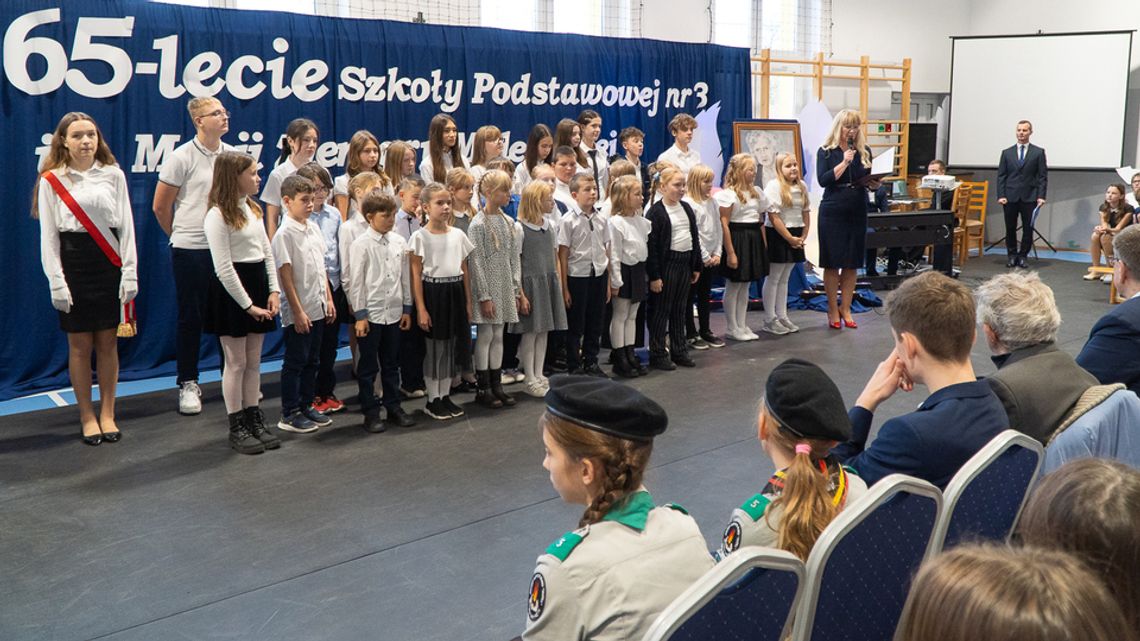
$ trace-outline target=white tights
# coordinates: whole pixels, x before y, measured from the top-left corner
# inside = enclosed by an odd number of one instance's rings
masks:
[[[723,301],[723,307],[726,319],[728,332],[732,334],[738,334],[747,329],[746,318],[749,300],[749,294],[750,282],[736,282],[730,281],[726,283]]]
[[[227,413],[231,414],[241,411],[245,408],[258,405],[260,388],[260,361],[264,335],[251,333],[244,337],[220,336],[225,363],[222,379],[222,391]]]
[[[548,332],[535,332],[522,334],[519,350],[520,366],[525,374],[525,381],[528,383],[539,380],[542,375],[547,344]]]
[[[791,274],[796,263],[771,263],[768,275],[763,286],[763,297],[766,319],[770,322],[777,318],[787,319],[788,286]]]
[[[477,334],[475,345],[474,364],[477,371],[501,368],[504,346],[504,324],[476,324]]]
[[[439,399],[445,396],[448,396],[450,392],[451,382],[450,378],[441,379],[425,378],[425,393],[429,401]]]
[[[612,317],[609,329],[612,348],[620,348],[633,345],[635,340],[637,314],[640,303],[628,299],[615,296],[612,300]]]

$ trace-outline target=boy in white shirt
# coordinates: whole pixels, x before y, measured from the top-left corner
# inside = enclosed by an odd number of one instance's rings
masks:
[[[559,146],[554,153],[554,197],[559,209],[563,215],[575,206],[575,200],[570,189],[569,184],[574,175],[582,170],[577,163],[577,157],[574,149],[568,146]]]
[[[593,209],[597,199],[597,188],[592,176],[583,173],[573,176],[569,185],[576,202],[559,223],[558,248],[564,302],[568,312],[568,325],[566,345],[567,367],[570,373],[608,378],[597,363],[604,320],[604,309],[609,300],[609,254],[607,245],[608,233],[607,225]]]
[[[408,262],[408,244],[401,235],[393,232],[398,202],[390,195],[375,192],[365,197],[361,205],[361,213],[368,222],[369,228],[353,242],[350,251],[350,281],[357,284],[351,288],[350,305],[354,314],[354,332],[357,338],[360,357],[357,369],[359,396],[364,419],[363,428],[372,433],[384,432],[386,428],[379,418],[381,402],[374,392],[376,374],[380,373],[383,390],[383,405],[387,412],[386,422],[401,427],[413,426],[416,422],[401,408],[399,390],[399,357],[402,331],[411,329],[412,301]]]
[[[335,310],[324,263],[325,243],[321,230],[309,218],[313,208],[313,184],[297,174],[284,179],[281,186],[282,204],[287,215],[272,242],[272,250],[278,271],[279,280],[284,296],[281,305],[281,316],[285,340],[285,353],[281,373],[281,392],[282,416],[278,423],[279,429],[296,433],[307,433],[332,423],[326,415],[312,408],[321,341],[325,323],[335,321]]]
[[[635,173],[642,187],[643,202],[648,202],[649,198],[650,180],[648,169],[642,158],[644,150],[644,132],[635,127],[626,127],[619,133],[619,142],[625,152],[624,159],[631,163],[635,168]],[[623,156],[615,155],[610,158],[611,164]]]
[[[605,186],[609,183],[608,163],[607,156],[597,144],[601,134],[602,120],[601,116],[595,111],[588,109],[579,114],[577,122],[579,123],[582,139],[579,145],[586,158],[586,164],[583,170],[595,179],[598,193],[597,200],[604,200],[606,196]]]
[[[657,160],[670,162],[680,170],[687,179],[689,170],[702,162],[699,152],[690,148],[697,125],[695,118],[688,114],[682,113],[676,116],[670,121],[669,130],[674,137],[674,143],[671,147],[660,154]]]

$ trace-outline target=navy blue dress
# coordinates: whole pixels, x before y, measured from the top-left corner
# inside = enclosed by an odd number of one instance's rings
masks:
[[[819,266],[823,268],[841,269],[862,267],[864,263],[867,226],[868,192],[866,187],[855,185],[853,181],[869,174],[869,169],[862,166],[861,153],[857,152],[854,159],[840,178],[835,179],[834,168],[843,162],[843,148],[826,149],[820,148],[817,153],[817,178],[820,185],[826,189],[819,206]]]

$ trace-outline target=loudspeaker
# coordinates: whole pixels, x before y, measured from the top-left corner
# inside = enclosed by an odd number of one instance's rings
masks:
[[[927,174],[927,165],[930,161],[935,159],[937,130],[937,123],[909,123],[908,163],[907,173],[922,175]]]

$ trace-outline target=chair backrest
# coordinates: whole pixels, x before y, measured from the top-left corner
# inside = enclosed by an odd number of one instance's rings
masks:
[[[941,492],[927,481],[895,473],[879,481],[863,496],[848,506],[825,529],[815,544],[806,564],[806,592],[793,624],[793,640],[846,641],[887,640],[892,638],[908,592],[911,579],[927,553],[942,501]]]
[[[702,641],[707,639],[730,640],[781,641],[803,593],[805,572],[803,563],[791,553],[770,548],[744,547],[730,555],[674,600],[658,617],[643,639],[647,641]]]
[[[1121,388],[1114,391],[1058,433],[1054,434],[1045,450],[1042,474],[1048,474],[1070,460],[1085,457],[1111,458],[1140,470],[1140,398],[1128,389]]]
[[[962,222],[968,218],[970,202],[972,195],[972,188],[966,183],[964,183],[955,190],[953,200],[954,216]]]
[[[943,504],[930,554],[937,554],[945,547],[951,547],[966,541],[1005,541],[1013,530],[1041,464],[1044,449],[1038,441],[1016,430],[1005,430],[999,434],[963,465],[948,484],[944,493]]]
[[[988,203],[989,181],[969,181],[961,183],[964,186],[969,186],[971,190],[969,198],[968,215],[970,218],[985,222],[987,205]]]

